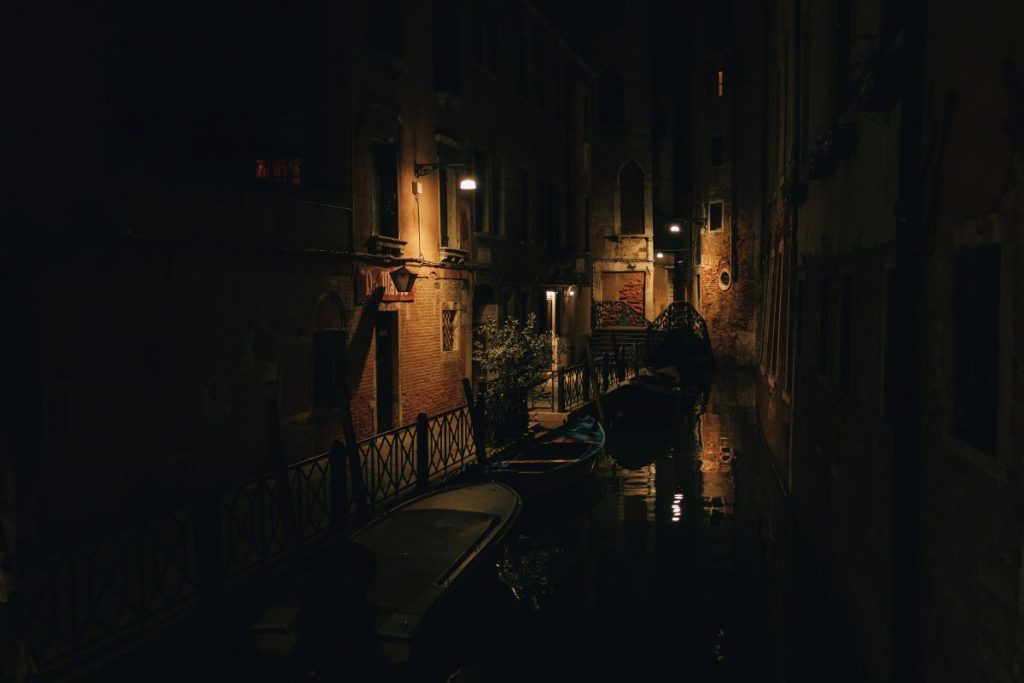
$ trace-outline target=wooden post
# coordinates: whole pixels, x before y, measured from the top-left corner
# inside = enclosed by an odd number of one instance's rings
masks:
[[[351,413],[350,400],[346,378],[342,377],[338,387],[340,402],[339,408],[343,432],[345,438],[344,451],[345,458],[348,462],[352,493],[355,504],[357,522],[365,521],[370,508],[358,452],[357,440]],[[347,515],[347,497],[344,511]]]
[[[416,470],[417,474],[416,489],[420,492],[425,492],[429,487],[429,463],[430,459],[429,448],[429,431],[428,416],[424,413],[419,413],[416,419]]]
[[[474,399],[470,380],[463,378],[463,387],[472,423],[477,460],[480,466],[483,467],[487,465],[486,442],[486,417],[483,413],[483,407],[482,402],[478,405]]]
[[[564,369],[560,367],[556,370],[557,376],[557,408],[558,412],[566,412],[565,393],[565,386]]]
[[[267,405],[267,423],[269,446],[269,454],[272,466],[284,524],[286,545],[288,546],[292,561],[297,569],[301,552],[301,542],[296,515],[296,510],[291,493],[291,488],[286,465],[283,444],[281,436],[277,401],[276,397],[268,400]]]
[[[332,445],[329,454],[330,475],[331,517],[332,524],[336,530],[347,531],[348,513],[348,478],[347,473],[346,450],[341,441],[335,440]]]
[[[592,384],[593,392],[593,398],[598,416],[599,420],[603,422],[605,418],[600,396],[599,388],[597,385],[597,378],[594,372],[590,344],[589,340],[586,341],[586,364],[585,368],[588,381]]]

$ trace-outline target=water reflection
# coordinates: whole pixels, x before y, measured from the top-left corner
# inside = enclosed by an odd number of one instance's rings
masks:
[[[498,577],[518,599],[485,640],[466,640],[473,655],[461,658],[457,681],[672,680],[721,681],[818,680],[786,674],[788,653],[800,652],[802,672],[821,671],[819,655],[807,652],[786,635],[799,618],[788,606],[789,597],[770,592],[772,584],[803,590],[788,576],[774,576],[789,551],[771,531],[780,528],[791,534],[788,520],[764,459],[742,457],[753,452],[750,425],[741,437],[735,419],[739,393],[733,386],[722,395],[701,387],[666,388],[662,381],[621,389],[606,400],[606,451],[590,481],[548,501],[527,501],[515,536],[507,542],[498,559]],[[810,604],[823,606],[808,592]]]
[[[731,446],[715,418],[701,415],[706,404],[707,388],[667,389],[663,386],[628,386],[606,401],[606,450],[589,485],[548,502],[528,501],[516,537],[506,544],[498,563],[499,575],[521,599],[521,616],[514,639],[530,655],[503,672],[488,666],[487,680],[534,680],[599,679],[648,680],[709,674],[726,666],[731,655],[728,642],[730,602],[727,529],[734,507]],[[557,657],[566,664],[551,668],[549,643],[542,640],[553,635],[559,644]]]

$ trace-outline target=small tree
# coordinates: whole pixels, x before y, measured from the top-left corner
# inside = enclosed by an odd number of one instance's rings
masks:
[[[497,321],[487,318],[480,324],[474,344],[473,357],[489,380],[489,385],[498,390],[513,388],[528,388],[550,367],[552,356],[551,338],[548,334],[533,332],[536,321],[535,315],[530,312],[524,325],[516,318],[509,318],[504,325],[498,325]]]

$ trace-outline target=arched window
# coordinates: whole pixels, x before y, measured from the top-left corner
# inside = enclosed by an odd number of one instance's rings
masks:
[[[620,234],[645,234],[644,180],[643,171],[635,162],[629,162],[621,169],[619,179],[620,201]]]

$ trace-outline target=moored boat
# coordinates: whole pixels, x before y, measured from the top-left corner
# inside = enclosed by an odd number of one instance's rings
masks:
[[[523,496],[538,496],[559,491],[587,477],[593,472],[598,456],[604,447],[605,433],[599,422],[591,415],[577,417],[520,448],[515,453],[489,464],[487,472],[490,478],[512,486]]]
[[[483,562],[483,558],[496,548],[519,515],[522,500],[515,491],[499,483],[487,482],[457,486],[425,494],[403,504],[371,522],[350,539],[366,548],[373,554],[376,573],[368,591],[367,602],[376,612],[375,629],[385,653],[393,663],[403,663],[409,660],[433,623],[442,619],[445,607],[460,584],[467,580]]]

